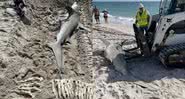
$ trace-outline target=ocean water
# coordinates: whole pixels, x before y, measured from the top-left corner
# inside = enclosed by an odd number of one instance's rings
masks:
[[[139,2],[93,2],[93,6],[95,5],[101,10],[99,11],[104,11],[102,10],[106,9],[108,10],[110,15],[108,16],[110,16],[109,21],[112,23],[124,23],[124,24],[126,23],[131,24],[133,23],[135,19],[134,19],[139,6]],[[151,15],[158,14],[159,12],[159,6],[160,2],[155,1],[153,2],[142,2],[147,10],[149,11]],[[102,17],[101,18],[102,22],[103,21],[103,17]],[[101,13],[101,17],[102,15]]]

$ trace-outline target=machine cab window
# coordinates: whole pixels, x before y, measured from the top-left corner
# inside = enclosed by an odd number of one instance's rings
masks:
[[[185,11],[185,0],[161,0],[160,11],[161,14],[166,15],[177,13]]]

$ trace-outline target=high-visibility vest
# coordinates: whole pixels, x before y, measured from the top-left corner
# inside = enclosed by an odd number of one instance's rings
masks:
[[[139,11],[138,10],[136,17],[137,22],[137,26],[142,27],[148,26],[149,22],[148,24],[148,14],[146,9],[144,9],[144,10],[141,15]]]

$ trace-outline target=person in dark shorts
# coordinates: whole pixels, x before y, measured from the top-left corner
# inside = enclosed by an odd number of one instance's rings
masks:
[[[94,17],[96,21],[97,24],[101,23],[100,22],[100,18],[99,20],[100,14],[99,9],[95,6],[93,10]]]
[[[107,22],[108,24],[108,15],[109,11],[108,13],[107,9],[103,10],[105,11],[102,11],[104,15],[103,16],[106,24]]]

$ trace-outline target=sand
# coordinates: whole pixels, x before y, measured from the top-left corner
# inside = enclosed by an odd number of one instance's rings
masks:
[[[127,65],[128,75],[123,75],[114,69],[110,62],[108,61],[98,52],[105,49],[105,45],[98,39],[103,38],[112,43],[122,42],[123,41],[127,42],[123,47],[123,49],[132,48],[136,46],[132,26],[125,24],[117,25],[119,24],[105,24],[95,25],[94,23],[92,33],[87,33],[83,31],[79,31],[78,34],[73,37],[72,44],[65,46],[65,59],[66,71],[64,76],[67,80],[70,78],[74,80],[77,79],[84,82],[90,82],[96,86],[95,91],[95,99],[185,99],[185,69],[165,69],[157,57],[145,58],[138,58],[128,61]],[[0,99],[25,99],[29,98],[36,99],[55,99],[51,86],[51,80],[58,78],[58,72],[55,58],[51,50],[47,45],[49,43],[55,41],[55,37],[58,32],[60,25],[58,20],[64,18],[65,14],[64,8],[57,6],[59,2],[47,0],[26,0],[29,10],[31,11],[29,17],[32,21],[32,25],[27,25],[20,21],[19,17],[5,13],[7,7],[8,9],[13,0],[4,0],[0,2],[0,56]],[[88,10],[84,9],[82,20],[87,24],[89,19],[83,18],[87,16]],[[23,93],[22,88],[24,87],[27,93]],[[87,6],[85,2],[83,4]]]
[[[27,10],[26,16],[30,19],[32,23],[31,25],[25,24],[17,15],[9,14],[5,12],[7,8],[12,8],[13,0],[1,0],[0,3],[0,54],[0,99],[55,99],[52,88],[51,81],[58,78],[58,70],[55,57],[51,49],[49,48],[48,43],[55,42],[56,35],[59,31],[60,27],[60,20],[65,19],[66,12],[63,5],[57,2],[59,0],[26,0]],[[72,38],[70,44],[64,46],[65,67],[66,67],[63,77],[67,79],[77,79],[86,82],[92,82],[91,67],[92,63],[89,54],[93,54],[87,51],[92,49],[87,38],[89,37],[86,33],[82,31],[78,31]],[[63,2],[62,0],[59,2]]]
[[[100,24],[101,27],[109,28],[110,29],[114,29],[114,31],[117,31],[125,33],[132,35],[134,35],[134,32],[132,28],[131,30],[132,26],[133,25],[128,24],[130,25],[126,24],[118,24],[111,23],[107,24]]]
[[[127,62],[127,69],[128,73],[127,75],[123,75],[118,71],[116,71],[112,65],[107,62],[105,58],[98,54],[96,52],[105,48],[105,44],[104,44],[97,38],[103,38],[108,40],[109,42],[114,43],[119,42],[122,40],[129,39],[129,41],[135,41],[133,35],[133,30],[131,26],[112,24],[103,24],[99,25],[94,25],[94,30],[93,34],[95,39],[93,41],[94,52],[94,56],[96,67],[95,77],[96,85],[96,99],[185,99],[185,70],[183,69],[168,69],[164,68],[163,64],[159,61],[157,57],[143,58],[136,58],[131,60]],[[132,42],[130,45],[123,47],[123,49],[124,49],[136,46]]]

